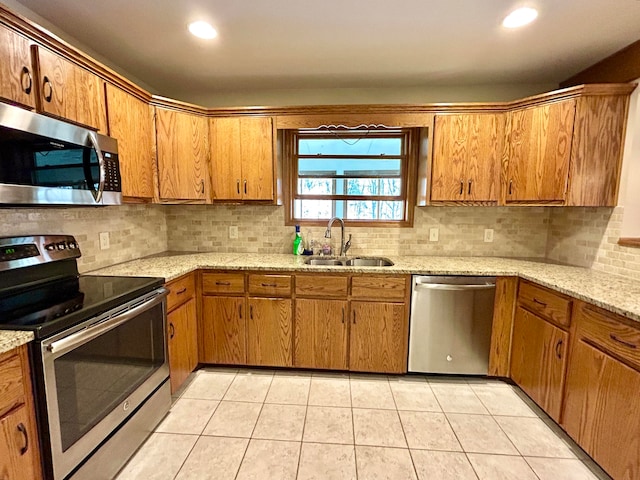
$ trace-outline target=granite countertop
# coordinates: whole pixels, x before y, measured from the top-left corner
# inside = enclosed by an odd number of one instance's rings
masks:
[[[584,268],[552,264],[547,261],[538,261],[490,257],[390,256],[395,265],[388,267],[309,266],[304,264],[305,258],[286,254],[241,254],[201,253],[178,255],[171,253],[132,261],[91,272],[100,275],[146,276],[164,277],[167,282],[199,268],[235,270],[254,270],[316,272],[334,272],[463,275],[519,276],[640,322],[640,282]]]
[[[32,332],[22,331],[0,330],[0,354],[4,353],[29,342],[34,339],[34,334]]]

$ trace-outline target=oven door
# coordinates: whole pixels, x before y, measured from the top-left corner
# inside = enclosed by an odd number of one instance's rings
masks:
[[[54,479],[61,479],[70,473],[145,401],[168,377],[167,347],[165,343],[166,289],[160,289],[79,325],[71,332],[60,334],[43,341],[41,345],[49,434]]]

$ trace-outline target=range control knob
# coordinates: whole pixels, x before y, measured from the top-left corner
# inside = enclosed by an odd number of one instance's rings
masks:
[[[56,245],[52,243],[48,244],[47,244],[44,246],[47,251],[52,251],[56,250]]]

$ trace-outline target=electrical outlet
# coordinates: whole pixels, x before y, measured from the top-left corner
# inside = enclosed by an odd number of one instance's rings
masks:
[[[110,248],[110,241],[109,232],[101,232],[99,235],[100,250],[105,250]]]
[[[437,228],[431,228],[429,231],[429,241],[432,242],[437,242],[439,238],[439,229]]]
[[[484,242],[490,243],[493,242],[494,238],[494,230],[492,229],[485,229],[484,232]]]
[[[236,226],[230,226],[229,229],[229,238],[232,239],[237,239],[238,237],[238,227]]]

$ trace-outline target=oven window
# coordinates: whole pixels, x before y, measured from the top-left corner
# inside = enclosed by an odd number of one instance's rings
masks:
[[[155,371],[165,362],[162,304],[160,304],[142,313],[138,316],[58,358],[54,362],[62,447],[64,452],[123,401]]]

